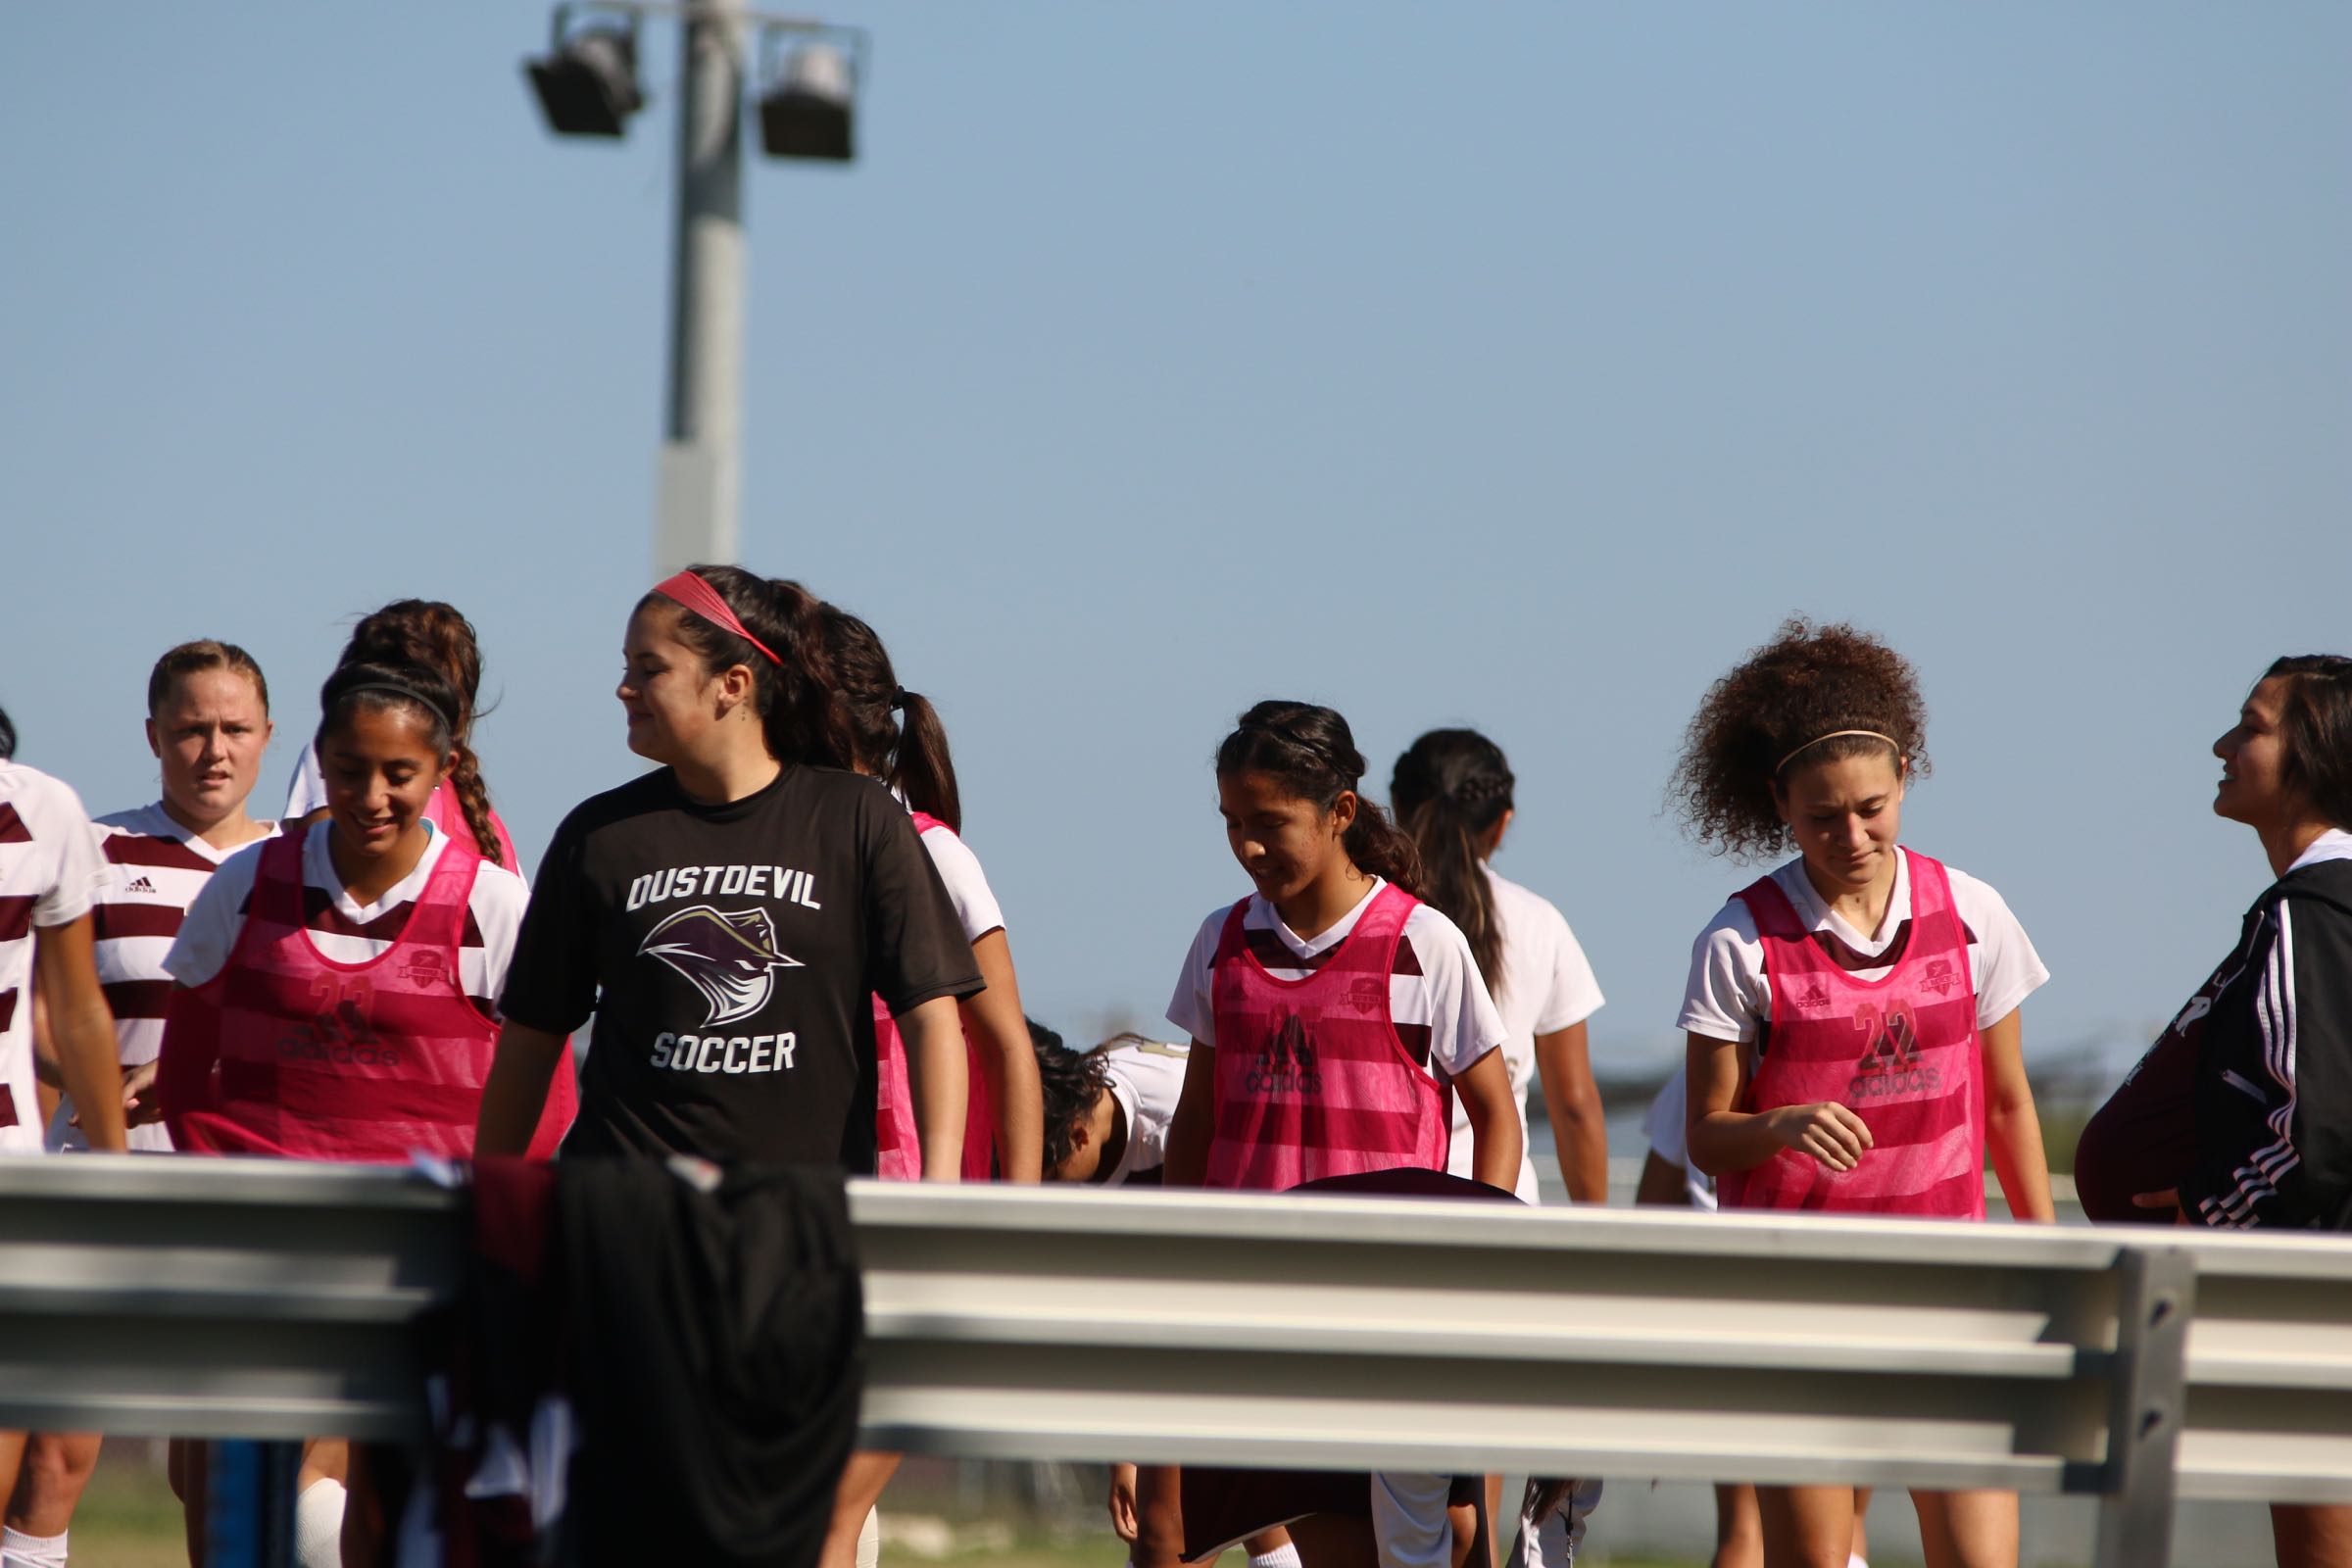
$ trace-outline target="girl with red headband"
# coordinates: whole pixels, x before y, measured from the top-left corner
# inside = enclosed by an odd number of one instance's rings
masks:
[[[595,1015],[595,1029],[567,1154],[695,1154],[723,1162],[835,1160],[865,1174],[875,1166],[876,1042],[871,997],[881,996],[906,1039],[927,1178],[954,1179],[960,1169],[967,1077],[956,1002],[982,988],[970,947],[906,810],[880,783],[847,770],[856,753],[834,698],[816,600],[800,587],[730,566],[699,566],[671,577],[638,602],[627,624],[618,691],[631,750],[662,767],[577,807],[559,829],[543,861],[503,1001],[506,1022],[481,1114],[478,1147],[485,1155],[521,1150],[567,1034]]]
[[[2023,928],[1992,887],[1897,844],[1907,784],[1926,769],[1924,707],[1912,667],[1884,643],[1854,628],[1795,621],[1712,687],[1689,728],[1675,788],[1689,827],[1717,851],[1747,857],[1795,849],[1798,855],[1734,897],[1696,939],[1680,1024],[1688,1036],[1688,1155],[1717,1180],[1721,1207],[1983,1219],[1987,1150],[2014,1217],[2044,1222],[2053,1218],[2038,1122],[2023,1066],[2019,1004],[2048,977]],[[2012,1492],[1913,1492],[1928,1560],[1963,1568],[2014,1568],[2018,1555],[2018,1504]],[[1852,1540],[1855,1492],[1849,1487],[1758,1487],[1767,1565],[1845,1565]]]

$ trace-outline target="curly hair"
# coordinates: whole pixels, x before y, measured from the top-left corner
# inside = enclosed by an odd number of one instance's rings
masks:
[[[1100,1049],[1083,1054],[1067,1049],[1060,1035],[1030,1018],[1027,1023],[1039,1070],[1043,1102],[1044,1169],[1047,1179],[1072,1156],[1075,1127],[1090,1116],[1101,1096],[1109,1090],[1109,1079]]]
[[[1720,855],[1755,859],[1787,854],[1794,842],[1775,808],[1778,793],[1789,767],[1888,752],[1886,736],[1896,744],[1895,761],[1910,777],[1927,775],[1926,710],[1912,666],[1882,640],[1847,623],[1819,624],[1791,616],[1776,636],[1710,687],[1687,729],[1668,796],[1690,833]]]

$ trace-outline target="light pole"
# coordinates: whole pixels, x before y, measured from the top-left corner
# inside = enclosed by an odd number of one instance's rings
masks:
[[[770,155],[846,163],[854,154],[855,61],[864,54],[863,33],[808,21],[750,12],[737,0],[583,0],[555,8],[553,52],[525,65],[552,132],[616,137],[644,100],[634,77],[639,22],[647,15],[674,16],[681,22],[676,166],[669,305],[668,384],[659,469],[654,554],[658,576],[693,562],[734,562],[739,552],[743,314],[742,126],[747,29],[756,24],[766,42],[782,35],[805,35],[784,69],[760,89],[763,142]],[[625,19],[625,25],[571,26],[574,14],[604,13]]]

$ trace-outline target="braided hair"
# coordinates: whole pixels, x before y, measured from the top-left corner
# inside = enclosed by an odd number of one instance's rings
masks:
[[[1423,898],[1462,930],[1490,993],[1499,994],[1502,978],[1502,934],[1491,884],[1481,866],[1488,837],[1512,808],[1515,779],[1499,747],[1473,729],[1432,729],[1416,739],[1396,761],[1390,785],[1392,807],[1419,851],[1424,882]]]
[[[447,602],[409,599],[393,602],[357,622],[338,662],[338,666],[369,663],[429,669],[454,704],[447,749],[456,759],[446,777],[481,855],[495,865],[504,863],[487,786],[469,742],[471,725],[480,712],[477,704],[483,662],[472,622]]]
[[[1220,779],[1246,772],[1260,772],[1324,812],[1331,811],[1342,794],[1355,793],[1358,807],[1342,845],[1353,864],[1418,897],[1424,880],[1416,844],[1359,790],[1366,763],[1344,717],[1331,708],[1292,701],[1266,700],[1247,710],[1217,751],[1215,771]]]

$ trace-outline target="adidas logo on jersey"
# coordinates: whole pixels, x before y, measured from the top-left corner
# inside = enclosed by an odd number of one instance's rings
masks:
[[[1252,1094],[1293,1094],[1320,1096],[1322,1084],[1311,1038],[1298,1015],[1285,1013],[1275,1027],[1273,1035],[1246,1079],[1246,1089]]]
[[[138,894],[155,895],[159,891],[148,876],[141,874],[129,883],[123,891],[127,894]]]
[[[1907,1006],[1898,1004],[1883,1016],[1873,1007],[1856,1014],[1855,1021],[1872,1040],[1856,1061],[1856,1071],[1849,1083],[1847,1100],[1850,1103],[1901,1095],[1933,1095],[1940,1092],[1940,1071],[1933,1066],[1922,1069],[1913,1017]]]

